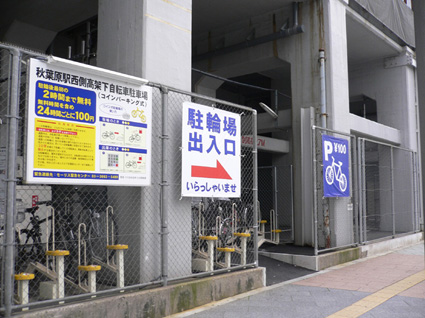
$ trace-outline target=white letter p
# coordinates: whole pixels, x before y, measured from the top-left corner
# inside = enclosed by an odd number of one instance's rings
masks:
[[[332,148],[333,150],[332,143],[330,141],[325,140],[324,143],[324,151],[323,149],[325,156],[325,161],[328,161],[328,156],[330,153],[331,155],[333,151]]]

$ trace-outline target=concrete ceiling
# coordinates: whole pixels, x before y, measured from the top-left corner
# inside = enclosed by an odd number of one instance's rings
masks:
[[[98,0],[40,0],[36,1],[32,0],[21,0],[17,1],[9,0],[2,0],[0,6],[0,30],[7,28],[14,20],[46,30],[57,32],[72,26],[80,22],[97,15],[98,5]]]
[[[21,0],[17,1],[7,0],[0,3],[0,40],[11,28],[11,24],[22,23],[17,32],[24,32],[25,27],[32,26],[38,31],[43,29],[55,33],[59,32],[97,15],[98,7],[98,0]],[[193,37],[219,27],[231,24],[235,21],[248,18],[276,10],[283,7],[290,7],[293,0],[266,0],[262,1],[254,0],[192,0],[192,6],[193,18],[192,23]],[[395,49],[361,24],[347,16],[347,32],[349,64],[356,64],[372,60],[396,55]]]
[[[390,41],[385,41],[375,33],[370,30],[367,26],[356,21],[349,16],[347,16],[347,31],[348,61],[349,65],[353,66],[364,63],[378,60],[397,55],[398,53],[394,46],[390,44]]]
[[[192,28],[194,33],[199,34],[203,33],[221,26],[225,26],[231,24],[236,21],[249,19],[251,17],[274,11],[292,4],[295,0],[265,0],[261,1],[255,0],[213,0],[192,0],[192,11],[193,15],[192,22]]]

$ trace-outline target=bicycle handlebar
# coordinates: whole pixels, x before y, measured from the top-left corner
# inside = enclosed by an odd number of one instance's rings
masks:
[[[37,200],[36,205],[44,205],[48,206],[52,205],[52,201],[50,200],[46,200],[48,201],[38,201]]]

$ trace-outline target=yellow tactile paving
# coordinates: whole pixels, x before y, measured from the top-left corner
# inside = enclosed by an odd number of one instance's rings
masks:
[[[425,280],[425,270],[424,270],[402,280],[380,290],[370,295],[347,307],[327,317],[330,318],[351,318],[358,317],[362,315],[404,291],[420,283]]]

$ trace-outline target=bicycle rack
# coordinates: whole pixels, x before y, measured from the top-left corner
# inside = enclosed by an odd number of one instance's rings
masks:
[[[124,276],[125,278],[124,271],[124,251],[128,249],[128,245],[122,244],[115,244],[115,235],[114,231],[115,227],[114,224],[114,220],[111,220],[112,224],[111,233],[111,245],[109,242],[109,213],[110,211],[112,216],[114,213],[112,206],[107,206],[106,210],[107,244],[106,249],[107,247],[107,264],[115,268],[117,275],[117,287],[124,287]],[[109,251],[114,249],[115,253],[114,263],[110,264],[109,257]]]
[[[28,266],[27,271],[30,273],[36,270],[50,279],[52,281],[42,282],[40,284],[40,296],[49,299],[65,298],[65,292],[64,257],[70,254],[68,250],[55,250],[55,240],[54,236],[55,232],[55,209],[50,206],[51,216],[52,238],[52,249],[49,251],[49,227],[47,222],[46,231],[46,264],[44,265],[38,262],[31,262]],[[52,257],[52,265],[55,270],[49,270],[49,257]]]
[[[250,233],[240,233],[237,232],[232,234],[236,237],[239,237],[241,242],[239,250],[237,250],[241,255],[241,265],[246,265],[247,247],[247,241],[250,236],[251,236]]]
[[[206,271],[212,271],[214,268],[214,242],[218,240],[218,237],[216,236],[200,236],[200,240],[204,240],[207,242],[208,250],[207,262],[206,267]]]
[[[98,265],[87,265],[86,245],[86,241],[81,239],[81,228],[84,228],[84,233],[86,233],[86,226],[84,223],[80,223],[78,229],[78,269],[79,273],[78,274],[78,284],[81,288],[86,290],[91,293],[96,293],[96,271],[99,271],[102,267]],[[85,271],[88,275],[88,279],[87,286],[84,286],[81,281],[81,271]],[[84,248],[84,265],[81,265],[81,241]]]
[[[234,242],[234,238],[232,236],[231,239],[230,246],[217,246],[216,251],[216,260],[218,260],[217,256],[218,252],[222,252],[225,253],[225,260],[224,264],[217,262],[217,265],[221,267],[227,268],[231,267],[231,256],[233,252],[235,252]],[[230,230],[232,234],[236,232],[237,226],[237,211],[236,209],[237,205],[236,203],[232,203],[231,214],[231,228]],[[220,215],[216,217],[216,233],[219,233],[220,229],[220,225],[223,225],[222,219]],[[226,245],[227,241],[223,243]],[[220,240],[218,243],[221,244]]]
[[[266,242],[278,245],[280,241],[280,234],[283,230],[277,229],[277,215],[275,210],[271,208],[270,213],[270,232],[266,232],[265,227],[266,223],[267,225],[267,220],[263,220],[259,221],[260,227],[259,235],[258,246],[259,247],[264,243]],[[266,238],[266,234],[270,234],[270,238],[268,239]]]
[[[18,283],[18,304],[24,305],[29,303],[29,281],[35,278],[35,275],[31,273],[20,273],[15,275],[14,274],[14,278]]]
[[[218,236],[210,236],[206,235],[205,226],[205,218],[203,214],[205,206],[203,202],[199,202],[199,207],[197,212],[198,214],[197,235],[196,239],[198,240],[198,245],[197,243],[198,248],[193,250],[193,252],[197,257],[192,258],[192,266],[193,270],[202,271],[209,271],[213,270],[214,241],[218,240]],[[207,252],[201,251],[201,241],[207,241]]]

